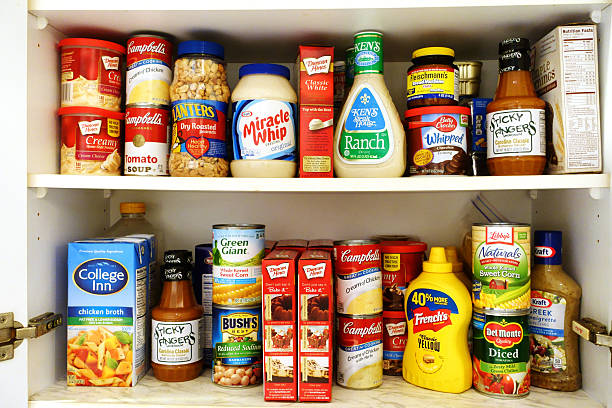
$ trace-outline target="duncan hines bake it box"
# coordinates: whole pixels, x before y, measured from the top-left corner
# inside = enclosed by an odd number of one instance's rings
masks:
[[[262,262],[263,287],[262,285],[264,326],[264,398],[268,401],[297,401],[297,358],[296,295],[296,272],[297,262],[300,252],[293,250],[280,250],[273,250]]]
[[[547,173],[552,174],[602,172],[598,68],[597,30],[596,25],[564,25],[556,28],[540,40],[532,47],[533,57],[533,65],[532,74],[537,94],[546,102]]]
[[[300,401],[331,401],[333,370],[333,288],[332,281],[333,277],[331,255],[326,251],[309,249],[303,253],[298,262],[298,286],[299,314],[298,318],[299,340],[298,361],[299,369],[298,392]]]
[[[333,61],[334,47],[300,46],[297,64],[299,71],[298,85],[299,115],[300,131],[299,129],[300,158],[299,177],[310,178],[333,177]]]

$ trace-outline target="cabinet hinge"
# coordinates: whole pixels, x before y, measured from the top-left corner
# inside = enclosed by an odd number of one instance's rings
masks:
[[[57,327],[63,325],[63,316],[60,314],[49,312],[40,315],[33,318],[28,321],[28,326],[24,327],[20,322],[14,320],[14,316],[12,312],[0,313],[0,361],[11,360],[14,355],[14,349],[18,347],[25,339],[30,339],[39,337],[51,331]]]
[[[572,330],[581,337],[590,342],[597,345],[609,348],[611,353],[611,367],[612,365],[612,332],[608,331],[605,325],[591,318],[582,318],[577,321],[572,321]]]

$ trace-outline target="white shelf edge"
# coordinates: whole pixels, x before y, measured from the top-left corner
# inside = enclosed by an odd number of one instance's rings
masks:
[[[224,178],[156,177],[110,176],[88,176],[45,174],[28,174],[28,188],[76,189],[127,190],[184,191],[235,192],[417,192],[516,190],[585,189],[610,187],[610,174],[599,174],[481,177],[443,176],[425,176],[394,178],[362,178],[358,179],[340,178],[317,179],[313,178],[292,178],[288,179],[272,178],[261,179],[228,177]]]

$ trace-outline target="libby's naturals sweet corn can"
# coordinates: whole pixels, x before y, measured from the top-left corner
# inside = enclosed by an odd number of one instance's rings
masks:
[[[265,250],[265,226],[258,224],[219,224],[213,226],[213,285],[212,290],[214,304],[239,306],[260,304],[262,299],[262,261]]]
[[[472,296],[474,307],[489,310],[521,310],[530,308],[530,253],[531,249],[530,234],[530,228],[528,224],[494,223],[490,224],[474,224],[472,228],[473,287]]]

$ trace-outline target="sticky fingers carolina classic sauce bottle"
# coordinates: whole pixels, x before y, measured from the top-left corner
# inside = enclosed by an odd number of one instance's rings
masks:
[[[428,261],[423,262],[423,272],[411,282],[406,291],[405,306],[408,328],[408,339],[403,358],[403,377],[408,382],[421,387],[443,392],[462,393],[472,386],[472,365],[467,342],[467,334],[472,312],[471,298],[465,286],[452,271],[452,264],[447,262],[444,247],[432,247]]]

